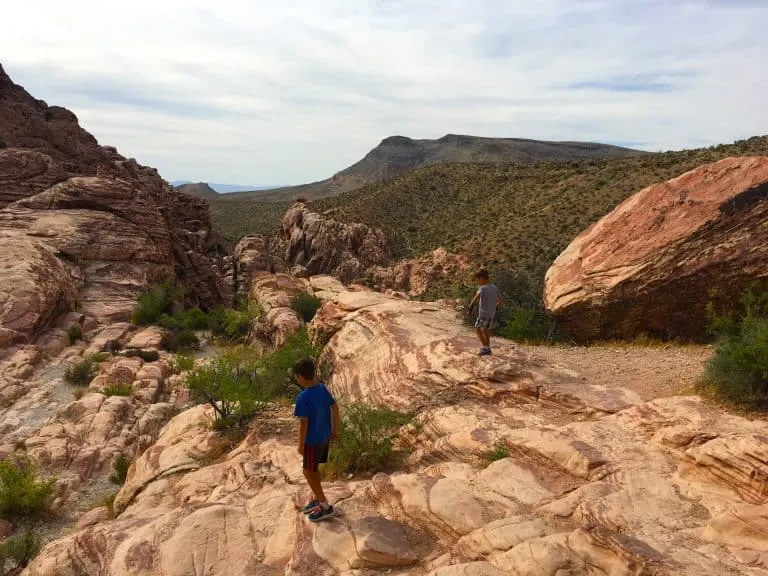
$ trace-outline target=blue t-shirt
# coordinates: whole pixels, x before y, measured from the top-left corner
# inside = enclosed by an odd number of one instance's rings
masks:
[[[332,417],[331,408],[336,402],[324,384],[321,382],[305,389],[298,396],[295,404],[294,415],[298,417],[306,417],[308,421],[307,435],[305,443],[309,445],[321,445],[326,443],[330,438],[332,430]]]

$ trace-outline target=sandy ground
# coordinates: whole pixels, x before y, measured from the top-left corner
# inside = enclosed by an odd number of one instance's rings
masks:
[[[528,351],[548,362],[574,371],[582,375],[590,383],[611,386],[620,386],[633,390],[646,400],[662,397],[695,393],[694,386],[703,371],[704,366],[712,351],[712,346],[672,345],[657,346],[623,345],[602,345],[589,347],[539,346],[522,346]]]

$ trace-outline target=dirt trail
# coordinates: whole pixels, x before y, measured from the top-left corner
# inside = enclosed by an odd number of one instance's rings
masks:
[[[712,347],[687,345],[641,346],[600,345],[588,347],[542,346],[523,346],[523,348],[548,363],[576,372],[591,384],[626,387],[639,394],[644,400],[695,393],[694,385],[702,373],[704,366],[712,351]]]

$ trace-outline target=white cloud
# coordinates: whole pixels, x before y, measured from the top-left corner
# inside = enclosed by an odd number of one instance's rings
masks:
[[[768,3],[752,0],[519,0],[385,0],[355,1],[137,0],[131,4],[84,0],[66,3],[50,0],[31,0],[4,8],[0,53],[8,73],[37,97],[72,109],[99,140],[159,169],[165,177],[261,185],[303,182],[323,178],[355,161],[385,136],[438,137],[446,133],[642,143],[648,149],[666,149],[722,142],[768,131],[768,78],[762,73],[768,50]]]

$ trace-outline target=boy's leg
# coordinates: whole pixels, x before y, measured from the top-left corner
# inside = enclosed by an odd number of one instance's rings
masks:
[[[476,327],[475,330],[477,336],[479,341],[481,342],[481,345],[485,346],[485,342],[482,328]]]
[[[322,487],[322,479],[319,470],[310,470],[304,469],[304,475],[313,493],[316,500],[321,503],[328,503]]]
[[[483,328],[481,331],[481,340],[485,348],[490,348],[490,330],[487,328]]]

